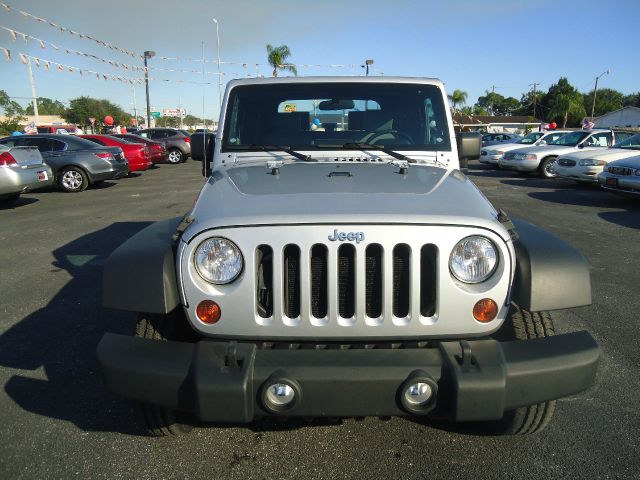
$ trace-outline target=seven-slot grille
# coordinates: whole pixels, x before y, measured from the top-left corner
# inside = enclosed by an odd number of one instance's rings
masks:
[[[437,247],[429,243],[416,250],[403,243],[387,246],[374,243],[359,249],[353,244],[342,244],[336,249],[329,249],[325,244],[316,244],[306,251],[294,244],[287,244],[281,250],[280,261],[274,261],[274,248],[269,245],[259,245],[255,252],[256,314],[263,319],[274,316],[274,299],[281,299],[282,315],[290,320],[302,317],[304,312],[308,312],[312,320],[321,321],[329,316],[330,312],[336,312],[338,318],[346,320],[354,319],[364,313],[365,318],[375,320],[373,324],[385,322],[384,308],[390,301],[392,316],[399,319],[411,317],[412,294],[419,295],[420,317],[433,317],[436,312]],[[336,291],[335,304],[331,304],[329,292],[334,287]],[[363,302],[358,299],[360,281],[365,285],[360,290]],[[302,281],[303,270],[307,272],[308,281]],[[358,305],[363,306],[364,312],[358,312]],[[412,280],[419,282],[418,286],[412,286]],[[274,275],[278,268],[282,275]],[[412,274],[412,269],[417,269],[418,274]],[[361,261],[364,268],[357,268]]]

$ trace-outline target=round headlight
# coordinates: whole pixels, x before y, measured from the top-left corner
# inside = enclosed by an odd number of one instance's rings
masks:
[[[451,253],[449,262],[450,270],[455,278],[465,283],[478,283],[487,280],[494,272],[498,263],[498,258],[496,249],[491,241],[485,237],[477,236],[470,236],[462,240],[456,245]]]
[[[235,244],[226,238],[214,237],[203,241],[197,248],[194,254],[194,262],[197,271],[203,279],[210,283],[217,284],[226,284],[235,280],[242,271],[243,263],[241,252]]]

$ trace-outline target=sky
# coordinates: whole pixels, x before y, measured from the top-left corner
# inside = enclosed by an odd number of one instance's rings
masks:
[[[139,114],[146,108],[144,85],[112,80],[111,75],[137,80],[144,75],[130,67],[142,67],[141,53],[148,49],[157,53],[149,62],[150,69],[150,104],[154,111],[180,106],[197,117],[217,118],[219,114],[219,77],[224,85],[232,78],[272,74],[267,62],[266,44],[289,46],[299,75],[364,75],[364,59],[374,59],[369,75],[435,77],[443,80],[449,93],[458,88],[467,92],[469,105],[494,87],[497,93],[518,98],[536,82],[538,90],[545,91],[563,75],[583,93],[593,89],[596,76],[610,69],[610,74],[601,77],[597,88],[613,88],[628,94],[640,91],[640,67],[635,50],[640,43],[640,1],[636,0],[554,0],[450,0],[446,1],[414,0],[184,0],[180,1],[0,0],[12,8],[0,7],[0,46],[11,51],[11,62],[0,48],[0,88],[25,107],[32,95],[27,68],[21,61],[19,53],[40,59],[40,68],[32,63],[36,94],[65,102],[82,95],[108,99],[133,114],[133,93]],[[130,56],[78,35],[84,34],[136,55]],[[48,71],[43,67],[45,60],[62,64],[62,72],[53,63]],[[19,9],[47,21],[43,23],[20,13]],[[222,77],[216,76],[218,52]],[[217,47],[215,17],[218,21],[219,53]],[[15,41],[8,29],[19,32]],[[206,63],[202,74],[203,44]],[[119,63],[119,69],[101,60]],[[187,59],[194,61],[163,59],[159,57]],[[32,37],[25,43],[22,33]],[[66,30],[51,26],[49,21]]]

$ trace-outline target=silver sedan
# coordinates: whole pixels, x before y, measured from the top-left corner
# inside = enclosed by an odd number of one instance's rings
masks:
[[[0,203],[10,203],[18,199],[21,193],[50,186],[53,181],[53,176],[51,168],[43,162],[42,156],[37,148],[31,147],[14,147],[10,148],[0,144]]]
[[[607,165],[602,173],[598,177],[598,182],[603,188],[613,192],[628,196],[640,198],[640,155],[612,162]]]

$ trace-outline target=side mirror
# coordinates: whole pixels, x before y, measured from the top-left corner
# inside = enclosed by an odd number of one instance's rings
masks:
[[[466,172],[469,159],[470,160],[474,160],[479,159],[482,145],[482,136],[480,133],[472,132],[460,132],[456,134],[456,140],[461,170]]]
[[[203,141],[204,143],[204,156],[202,164],[202,173],[205,178],[207,178],[211,175],[213,167],[213,163],[215,148],[215,137],[213,134],[205,133]]]
[[[577,146],[579,149],[583,149],[585,145],[584,144],[580,144]]]

